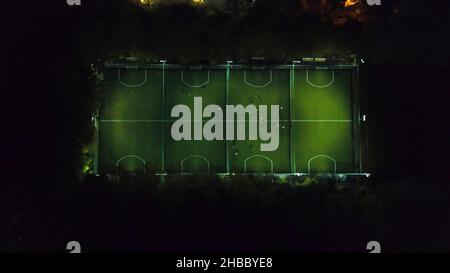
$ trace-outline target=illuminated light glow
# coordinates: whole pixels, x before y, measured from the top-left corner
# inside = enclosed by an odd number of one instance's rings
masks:
[[[363,115],[363,120],[364,122],[368,119],[366,119],[366,115]]]
[[[344,3],[344,7],[350,7],[355,5],[360,2],[358,1],[360,0],[346,0]]]
[[[205,1],[203,0],[193,0],[191,1],[195,4],[204,4]]]
[[[311,162],[318,158],[324,158],[328,159],[333,162],[334,168],[334,173],[337,173],[337,163],[335,159],[334,158],[327,155],[318,155],[313,157],[308,161],[307,166],[308,164],[308,173],[311,173]]]
[[[82,172],[84,173],[88,173],[88,172],[90,169],[91,168],[87,165],[86,164],[83,168]]]

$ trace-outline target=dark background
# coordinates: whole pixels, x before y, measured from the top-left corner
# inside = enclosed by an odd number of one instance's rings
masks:
[[[65,1],[2,3],[0,33],[3,125],[2,176],[0,187],[0,251],[63,251],[68,240],[82,240],[89,251],[222,251],[333,252],[364,251],[366,241],[380,240],[388,252],[437,252],[450,250],[448,195],[450,191],[448,150],[449,120],[447,79],[449,75],[449,1],[382,1],[382,6],[363,10],[364,17],[353,17],[333,5],[324,10],[311,5],[307,10],[299,7],[299,1],[261,1],[252,9],[235,8],[238,1],[231,1],[227,11],[211,15],[209,11],[182,5],[146,11],[126,0],[112,1],[84,1],[81,7],[68,7]],[[306,188],[278,185],[269,178],[237,178],[224,185],[216,177],[198,176],[171,179],[163,188],[157,186],[158,180],[153,176],[124,177],[114,185],[104,177],[80,177],[81,149],[92,137],[90,117],[97,104],[102,91],[91,74],[89,66],[122,56],[136,56],[145,61],[168,60],[173,63],[222,63],[229,59],[246,63],[254,55],[265,56],[268,62],[283,63],[306,56],[348,57],[353,54],[364,59],[360,79],[363,111],[368,117],[366,138],[368,167],[373,176],[365,181],[348,181],[344,184],[326,179]],[[346,23],[336,25],[341,19]]]

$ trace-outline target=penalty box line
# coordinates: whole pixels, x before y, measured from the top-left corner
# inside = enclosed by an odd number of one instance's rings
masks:
[[[122,122],[127,123],[127,122],[132,123],[141,123],[139,122],[146,123],[154,123],[171,122],[175,122],[176,120],[177,119],[171,120],[162,120],[154,119],[132,120],[125,120],[122,119],[118,120],[99,120],[99,122],[112,123],[118,123]],[[302,123],[300,122],[311,123],[317,122],[332,123],[350,123],[354,121],[350,120],[320,120],[296,119],[294,120],[278,120],[278,122],[297,122]],[[247,122],[254,121],[258,122],[260,120],[233,120],[236,122]],[[206,121],[210,121],[212,119],[203,119],[201,120],[190,120],[194,122]],[[267,122],[272,122],[271,118],[270,120],[261,119]],[[227,122],[227,120],[217,120],[215,121]]]

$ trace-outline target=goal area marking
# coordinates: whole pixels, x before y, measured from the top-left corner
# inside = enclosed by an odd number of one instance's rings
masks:
[[[139,87],[143,85],[147,82],[147,70],[144,70],[144,79],[141,83],[135,84],[128,84],[122,81],[121,78],[121,69],[118,69],[118,82],[124,86],[130,88],[134,88]]]
[[[251,83],[247,81],[247,75],[246,70],[243,71],[244,75],[244,82],[248,85],[254,88],[262,88],[266,87],[271,83],[273,79],[272,70],[269,71],[269,81],[262,85],[256,85]]]
[[[187,83],[184,78],[184,72],[185,71],[181,70],[181,82],[187,86],[193,88],[201,88],[207,85],[210,81],[210,70],[207,70],[207,80],[201,84],[199,85],[195,85]]]
[[[145,171],[146,161],[142,158],[140,156],[129,154],[131,155],[126,155],[118,159],[116,163],[116,175],[119,175],[119,163],[125,159],[130,158],[134,158],[139,160],[143,163],[144,167],[144,173]]]

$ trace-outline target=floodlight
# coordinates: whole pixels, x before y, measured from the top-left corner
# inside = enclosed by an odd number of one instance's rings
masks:
[[[314,58],[314,62],[326,62],[326,58],[320,57],[316,58]]]

